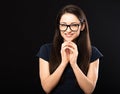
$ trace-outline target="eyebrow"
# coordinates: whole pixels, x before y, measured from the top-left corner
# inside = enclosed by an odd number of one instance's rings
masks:
[[[80,22],[72,22],[69,24],[80,24]],[[60,23],[64,24],[68,24],[65,22],[60,22]]]

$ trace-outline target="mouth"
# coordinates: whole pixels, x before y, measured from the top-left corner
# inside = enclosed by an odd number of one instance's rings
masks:
[[[74,37],[74,32],[70,32],[68,33],[64,33],[64,37],[66,41],[72,41]]]
[[[72,41],[73,39],[73,34],[65,34],[65,40],[68,41]]]
[[[69,38],[73,36],[73,34],[65,34],[65,36]]]
[[[69,34],[64,35],[67,37],[73,37],[71,36],[73,35]]]

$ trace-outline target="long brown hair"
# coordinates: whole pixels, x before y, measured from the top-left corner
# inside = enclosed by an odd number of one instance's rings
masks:
[[[66,13],[71,13],[75,15],[76,15],[76,16],[80,21],[83,24],[85,24],[85,28],[84,29],[76,39],[75,39],[77,47],[78,47],[78,53],[79,51],[77,63],[78,65],[86,76],[87,74],[87,73],[89,66],[91,51],[91,45],[89,33],[88,23],[85,15],[83,11],[79,6],[73,5],[68,5],[64,7],[59,11],[59,12],[56,19],[56,23],[55,26],[56,26],[55,30],[55,34],[53,39],[53,43],[50,57],[50,73],[53,73],[56,68],[58,67],[61,62],[61,56],[60,52],[61,48],[61,44],[63,43],[63,39],[60,33],[59,27],[59,23],[62,15]]]

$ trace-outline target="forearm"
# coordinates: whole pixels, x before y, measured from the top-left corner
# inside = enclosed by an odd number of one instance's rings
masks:
[[[44,90],[45,90],[46,93],[50,93],[53,89],[58,83],[66,66],[67,65],[60,64],[56,70],[50,75],[45,79],[44,80],[43,82],[42,80],[42,85]]]
[[[84,76],[84,74],[78,66],[77,64],[75,64],[71,65],[71,66],[76,77],[78,83],[80,87],[85,93],[86,94],[91,94],[93,91],[95,87],[95,86],[92,82],[91,80],[90,82],[90,78],[89,80],[85,74]]]

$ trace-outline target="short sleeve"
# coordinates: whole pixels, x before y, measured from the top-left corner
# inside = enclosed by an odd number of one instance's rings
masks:
[[[103,56],[103,54],[94,46],[92,46],[92,52],[90,61],[92,62],[99,58],[100,60]]]
[[[41,46],[36,56],[45,60],[48,61],[50,56],[50,50],[51,46],[49,44],[45,44]]]

